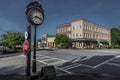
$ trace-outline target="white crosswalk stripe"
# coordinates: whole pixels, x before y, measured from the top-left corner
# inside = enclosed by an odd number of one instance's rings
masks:
[[[38,58],[37,56],[37,61],[47,65],[54,65],[61,64],[67,62],[67,60],[65,60],[58,58],[44,55],[38,55],[37,53]]]

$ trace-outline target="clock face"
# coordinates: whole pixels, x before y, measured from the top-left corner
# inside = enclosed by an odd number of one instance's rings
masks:
[[[32,10],[30,13],[30,18],[33,23],[37,25],[41,24],[43,21],[43,15],[40,11],[36,10]]]

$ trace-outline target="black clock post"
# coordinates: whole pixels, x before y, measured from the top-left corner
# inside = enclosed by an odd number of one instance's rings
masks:
[[[34,49],[33,53],[32,66],[32,73],[31,78],[35,79],[38,78],[37,70],[36,61],[36,34],[37,26],[41,25],[43,23],[44,19],[44,10],[43,10],[41,5],[36,1],[33,1],[35,2],[31,2],[27,7],[26,14],[27,19],[30,24],[34,26]]]

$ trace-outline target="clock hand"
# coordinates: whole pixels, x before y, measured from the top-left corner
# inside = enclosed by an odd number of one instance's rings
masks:
[[[38,16],[34,16],[36,17],[32,17],[35,18],[40,18]]]
[[[36,16],[32,18],[37,18],[41,20],[41,18],[37,16]]]

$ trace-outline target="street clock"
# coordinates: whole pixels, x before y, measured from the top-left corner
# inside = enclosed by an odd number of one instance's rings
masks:
[[[36,26],[37,26],[43,23],[44,19],[44,12],[41,6],[38,2],[34,1],[36,2],[31,3],[28,5],[26,13],[28,22],[33,25]]]
[[[27,6],[26,14],[26,17],[29,23],[29,24],[34,26],[34,46],[33,51],[34,49],[33,53],[32,68],[32,74],[33,74],[31,78],[35,79],[39,77],[38,76],[36,64],[36,30],[37,26],[41,25],[43,23],[44,19],[44,10],[43,10],[41,5],[36,1],[32,2]],[[29,66],[27,66],[26,75],[29,73],[30,73],[30,69]],[[27,53],[27,49],[25,44],[24,52]],[[28,35],[29,34],[25,33],[25,38],[28,39]]]

